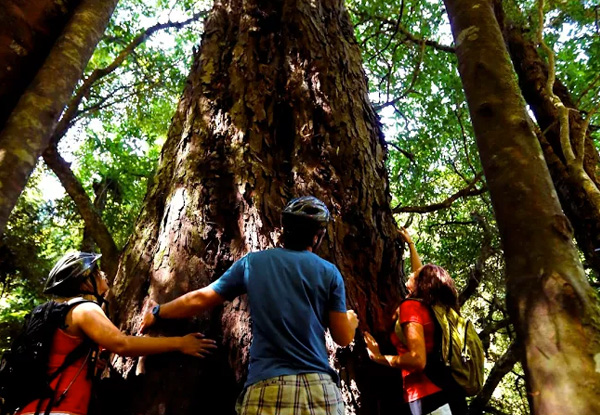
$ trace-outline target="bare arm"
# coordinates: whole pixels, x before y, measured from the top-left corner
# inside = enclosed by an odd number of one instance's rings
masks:
[[[160,306],[159,319],[176,319],[192,317],[223,303],[226,300],[212,289],[212,288],[204,287],[200,289],[192,291]],[[157,321],[151,310],[144,315],[140,330],[143,333]]]
[[[404,241],[409,245],[410,259],[412,272],[416,272],[418,270],[422,267],[422,263],[419,256],[414,243],[411,237],[406,228],[402,227],[399,230],[399,232]]]
[[[411,322],[403,324],[403,328],[407,341],[407,345],[408,351],[400,355],[383,355],[381,354],[377,343],[370,333],[364,335],[367,346],[368,353],[370,358],[377,363],[384,365],[407,370],[420,371],[424,370],[426,363],[426,350],[423,326],[418,323]]]
[[[177,319],[193,317],[204,311],[211,309],[216,306],[224,303],[225,299],[218,294],[212,289],[208,287],[203,287],[203,288],[190,292],[160,306],[160,318],[171,319]]]
[[[203,357],[216,347],[214,340],[204,338],[203,334],[195,333],[180,337],[139,337],[125,335],[108,319],[100,307],[93,303],[85,303],[75,307],[72,313],[72,324],[79,329],[95,343],[112,352],[124,356],[139,356],[176,351],[199,357]]]
[[[335,343],[336,343],[340,346],[345,347],[353,341],[358,324],[358,320],[356,314],[353,310],[349,310],[345,312],[329,311],[329,327],[331,335]]]

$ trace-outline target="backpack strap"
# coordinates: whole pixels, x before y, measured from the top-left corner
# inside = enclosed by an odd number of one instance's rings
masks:
[[[87,354],[86,358],[76,376],[78,376],[88,360],[93,344],[89,340],[85,340],[80,344],[67,355],[60,366],[53,372],[48,375],[47,379],[48,385],[68,367]],[[49,414],[53,406],[57,405],[64,398],[74,381],[74,379],[56,400],[56,390],[52,390],[52,393],[50,397],[44,413],[45,415]],[[74,298],[67,302],[68,306],[64,311],[64,319],[66,316],[71,309],[77,305],[87,302],[94,302],[83,298]],[[34,415],[39,415],[41,409],[42,399],[40,399]],[[63,321],[60,328],[63,329],[67,327],[66,323]]]
[[[67,327],[66,322],[64,319],[66,319],[67,314],[76,306],[81,304],[84,303],[90,302],[94,303],[96,302],[80,297],[76,297],[78,298],[73,298],[66,302],[66,303],[68,307],[64,309],[64,313],[63,320],[60,326],[61,329],[65,329]]]
[[[48,381],[50,382],[56,378],[59,374],[74,363],[79,359],[89,353],[89,350],[91,350],[92,344],[85,340],[66,356],[63,362],[59,368],[58,368],[48,376]]]
[[[407,301],[415,301],[423,303],[424,302],[420,299],[416,298],[406,298],[401,301],[401,302],[398,307],[397,312],[398,310],[398,319],[397,317],[396,322],[394,325],[394,331],[396,336],[400,341],[402,344],[406,345],[406,340],[402,327],[400,323],[400,306]]]

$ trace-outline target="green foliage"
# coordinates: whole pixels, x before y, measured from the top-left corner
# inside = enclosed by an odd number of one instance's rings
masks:
[[[80,127],[86,138],[77,142],[79,148],[73,152],[78,176],[91,198],[94,198],[94,185],[108,180],[112,183],[102,215],[118,247],[122,247],[131,233],[145,193],[148,178],[152,177],[164,139],[176,104],[186,79],[193,49],[201,35],[201,20],[197,21],[180,29],[165,29],[156,33],[134,50],[116,70],[95,84],[81,106]],[[158,23],[186,21],[202,7],[206,9],[206,4],[195,2],[193,7],[186,8],[186,4],[167,5],[164,1],[151,2],[132,1],[121,3],[101,43],[95,52],[87,72],[108,66],[141,31]]]
[[[23,317],[37,304],[43,301],[42,289],[47,275],[53,264],[63,250],[73,249],[77,239],[72,236],[71,232],[76,231],[67,220],[60,218],[66,207],[45,200],[36,185],[41,181],[42,169],[37,169],[30,181],[30,184],[20,198],[11,216],[0,245],[0,354],[8,346],[21,324]],[[69,212],[73,207],[65,209]]]
[[[92,85],[80,104],[71,128],[59,146],[61,153],[67,159],[92,200],[95,198],[94,185],[106,181],[111,182],[102,216],[119,248],[124,245],[132,230],[145,194],[147,179],[152,177],[169,124],[188,72],[193,50],[201,35],[202,21],[199,15],[195,21],[179,29],[171,28],[158,31],[128,55],[118,68]],[[84,225],[72,200],[66,196],[58,197],[44,188],[49,182],[43,179],[51,173],[39,166],[12,214],[0,248],[0,352],[6,347],[25,314],[36,304],[45,299],[41,293],[46,275],[57,258],[70,249],[80,249]],[[129,0],[120,3],[104,36],[89,63],[85,73],[86,78],[95,70],[108,67],[143,30],[158,23],[183,22],[207,7],[207,2],[178,2]]]

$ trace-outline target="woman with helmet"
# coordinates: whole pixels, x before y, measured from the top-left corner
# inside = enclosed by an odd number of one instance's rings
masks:
[[[66,302],[73,305],[67,313],[63,326],[56,330],[52,342],[48,365],[48,375],[61,368],[60,375],[54,378],[51,383],[55,396],[60,396],[59,402],[46,399],[32,401],[16,413],[20,415],[34,414],[40,412],[54,414],[87,415],[93,379],[87,374],[93,372],[90,361],[94,350],[99,346],[111,352],[125,356],[140,356],[174,351],[198,357],[203,357],[216,347],[214,340],[206,339],[199,333],[194,333],[181,337],[139,337],[124,335],[107,317],[100,305],[105,302],[104,296],[109,288],[103,272],[96,266],[100,255],[82,252],[71,252],[63,256],[50,272],[44,292],[58,297],[57,301]],[[75,349],[85,350],[73,362],[64,368],[61,367],[69,355],[76,354]]]
[[[391,333],[391,340],[397,350],[398,355],[382,355],[376,341],[370,333],[365,332],[364,336],[369,356],[375,363],[401,369],[403,378],[404,399],[408,404],[411,415],[461,415],[466,414],[467,408],[465,398],[454,392],[450,394],[431,381],[425,373],[427,357],[434,349],[435,337],[435,317],[429,307],[438,304],[459,311],[458,295],[454,282],[446,270],[436,265],[430,264],[423,266],[411,237],[405,228],[401,228],[400,234],[409,246],[412,271],[406,285],[408,293],[407,299],[401,303],[392,319],[398,322],[396,330]]]
[[[353,340],[358,321],[354,311],[346,309],[344,281],[337,267],[314,253],[322,241],[331,215],[324,203],[315,197],[307,196],[291,200],[282,212],[283,234],[283,247],[250,253],[234,263],[219,279],[208,286],[184,295],[168,303],[156,307],[144,317],[142,328],[146,329],[158,320],[190,317],[247,292],[252,326],[253,339],[250,349],[250,362],[244,392],[240,395],[236,409],[239,415],[273,414],[290,415],[297,413],[319,415],[344,415],[344,405],[338,386],[338,375],[329,365],[324,331],[329,330],[334,341],[341,346],[346,346]]]

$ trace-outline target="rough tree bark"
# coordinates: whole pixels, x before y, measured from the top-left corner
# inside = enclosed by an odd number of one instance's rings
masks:
[[[339,267],[346,282],[348,306],[358,311],[362,327],[383,332],[386,319],[403,294],[401,247],[392,213],[384,159],[386,151],[378,119],[368,100],[366,78],[348,14],[340,0],[309,1],[217,0],[205,25],[205,34],[165,144],[155,182],[150,189],[133,236],[125,247],[113,291],[112,315],[125,331],[136,332],[150,298],[161,303],[215,280],[234,261],[251,251],[273,247],[279,242],[281,209],[292,196],[312,194],[325,200],[336,220],[330,225],[320,253]],[[246,303],[243,297],[194,322],[167,322],[157,333],[178,333],[187,329],[201,330],[220,340],[221,348],[214,357],[199,362],[177,356],[147,358],[136,366],[132,361],[117,361],[114,366],[129,378],[110,397],[112,402],[129,402],[104,409],[105,413],[184,414],[231,414],[245,371],[250,335]],[[367,358],[362,347],[335,350],[331,344],[332,359],[340,369],[348,413],[367,414],[402,413],[396,404],[400,397],[399,371],[381,372]],[[139,378],[130,375],[143,368],[147,374]],[[374,377],[374,371],[385,376]]]
[[[47,56],[52,46],[62,31],[66,23],[80,0],[28,0],[24,1],[12,0],[4,0],[2,4],[2,13],[0,13],[0,131],[24,90],[31,81]]]
[[[600,276],[600,251],[595,250],[600,247],[600,211],[587,192],[585,185],[574,172],[569,169],[562,150],[560,139],[560,127],[558,111],[545,90],[548,74],[547,65],[541,58],[533,41],[528,39],[521,28],[508,24],[503,31],[514,66],[519,78],[520,87],[524,97],[532,110],[542,132],[540,139],[548,167],[563,208],[574,229],[576,239],[590,267]],[[599,183],[596,172],[599,161],[599,156],[589,132],[584,137],[585,153],[583,164],[584,169],[597,187]],[[574,138],[581,133],[583,120],[579,111],[570,111],[570,136],[573,148],[577,147]],[[558,79],[554,85],[554,92],[568,108],[577,109],[566,87]]]
[[[525,349],[524,363],[531,406],[534,414],[584,414],[600,413],[600,402],[597,398],[600,382],[595,362],[600,356],[600,319],[597,300],[587,281],[572,242],[572,229],[561,209],[537,140],[532,130],[505,45],[490,1],[445,0],[456,46],[460,74],[468,102],[475,133],[506,256],[507,303],[521,343]]]
[[[103,33],[118,0],[83,0],[77,8],[62,34],[56,42],[44,64],[17,104],[0,133],[0,235],[4,230],[7,220],[39,157],[48,145],[61,112],[68,101],[96,45]]]

